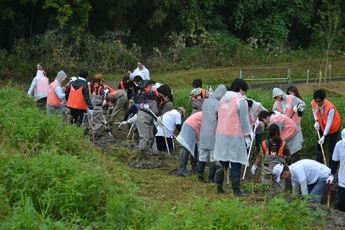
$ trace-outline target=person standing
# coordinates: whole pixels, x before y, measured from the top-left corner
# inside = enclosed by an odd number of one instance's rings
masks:
[[[311,201],[316,203],[320,203],[324,194],[327,189],[327,185],[326,180],[330,177],[331,169],[324,165],[316,161],[308,159],[303,159],[289,166],[281,164],[277,164],[273,169],[273,174],[277,183],[279,183],[281,178],[286,180],[291,179],[293,191],[294,194],[296,194],[300,187],[302,197],[303,196],[311,195]]]
[[[62,114],[65,112],[66,108],[64,104],[65,94],[62,87],[62,83],[67,77],[66,73],[62,70],[57,73],[57,75],[55,79],[49,86],[47,101],[47,114]]]
[[[46,107],[47,98],[48,94],[49,86],[49,80],[44,74],[42,70],[37,70],[36,75],[33,79],[30,87],[27,93],[30,96],[34,96],[35,100],[37,104],[37,107],[41,109],[45,109]]]
[[[338,141],[335,147],[332,157],[332,164],[330,165],[331,169],[331,175],[327,178],[326,182],[329,184],[333,184],[334,176],[335,174],[339,164],[340,164],[339,170],[338,173],[338,196],[337,209],[338,209],[345,212],[345,130],[344,128],[341,132],[341,136],[342,140]]]
[[[328,140],[328,147],[329,153],[330,165],[332,165],[332,157],[333,151],[335,147],[340,129],[341,123],[341,117],[335,106],[330,101],[326,99],[326,92],[320,89],[315,91],[313,97],[314,98],[311,102],[314,117],[315,121],[314,125],[315,129],[319,132],[320,136],[321,137],[317,146],[317,155],[316,160],[321,163],[327,163],[323,161],[320,144],[321,146]]]
[[[77,124],[77,126],[81,126],[82,123],[84,118],[84,115],[87,111],[91,116],[93,113],[93,106],[91,102],[90,96],[90,92],[88,84],[86,79],[88,75],[88,71],[86,70],[81,70],[77,79],[66,86],[66,88],[65,92],[67,103],[67,107],[70,108],[71,118],[72,116],[71,123]]]
[[[199,149],[198,176],[198,180],[204,182],[204,172],[207,162],[209,162],[209,175],[208,182],[214,182],[215,178],[216,166],[214,158],[214,153],[215,137],[218,119],[218,114],[219,102],[225,94],[227,90],[225,85],[221,84],[216,89],[213,94],[209,95],[211,96],[203,102],[202,111],[203,114],[200,134]]]
[[[144,66],[144,62],[142,61],[138,61],[137,63],[137,67],[132,73],[129,69],[128,72],[129,76],[131,81],[133,81],[135,76],[141,76],[142,80],[143,80],[145,85],[147,84],[147,83],[150,79],[150,71]]]
[[[294,121],[298,127],[298,131],[297,136],[301,141],[303,144],[303,136],[301,126],[301,117],[304,111],[306,106],[305,102],[296,96],[292,95],[286,95],[282,90],[278,88],[274,88],[273,91],[272,96],[275,101],[274,105],[273,106],[273,111],[277,111],[285,115]],[[293,163],[299,160],[300,158],[299,154],[299,150],[295,152],[291,152],[292,156],[292,161]]]
[[[235,79],[230,86],[230,91],[227,92],[219,102],[218,119],[215,142],[214,157],[223,167],[217,170],[216,173],[217,193],[224,193],[223,187],[224,175],[224,170],[226,170],[230,161],[231,165],[231,177],[232,189],[235,196],[244,196],[240,188],[240,184],[241,164],[248,165],[247,151],[254,136],[249,122],[248,105],[244,96],[248,89],[247,83],[242,79]]]

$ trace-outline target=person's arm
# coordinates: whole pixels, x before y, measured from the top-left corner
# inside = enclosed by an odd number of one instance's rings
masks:
[[[305,173],[302,167],[300,166],[294,168],[294,173],[296,176],[296,178],[300,186],[301,190],[301,194],[304,195],[308,195],[309,193],[308,194],[307,179]]]
[[[178,124],[177,123],[176,128],[178,131],[179,133],[181,131],[182,127],[182,125],[181,124]]]
[[[67,83],[65,90],[65,95],[66,101],[68,101],[70,90],[71,85],[72,83],[68,84]]]
[[[334,117],[335,111],[333,107],[331,110],[330,108],[327,118],[327,123],[325,129],[323,133],[323,136],[327,136],[330,129],[332,125]]]
[[[339,141],[336,145],[334,149],[334,151],[332,155],[332,161],[330,161],[331,174],[334,175],[335,175],[336,172],[339,164],[340,159],[340,155],[342,146],[341,145],[341,141]]]
[[[93,109],[93,105],[92,105],[89,92],[89,88],[87,83],[86,83],[82,86],[80,87],[83,87],[82,92],[85,100],[88,106],[88,108],[92,110]]]
[[[36,88],[36,83],[37,85],[36,80],[36,79],[35,77],[32,81],[31,85],[27,93],[29,96],[32,96],[35,88]]]
[[[316,122],[318,121],[317,114],[317,109],[313,109],[313,99],[311,102],[311,106],[313,113],[315,123]]]
[[[65,92],[64,94],[63,90],[61,86],[56,86],[58,87],[55,87],[54,91],[56,95],[57,95],[60,100],[63,100],[65,97]]]
[[[306,107],[306,103],[302,100],[295,96],[293,96],[293,102],[294,106],[297,106],[298,110],[298,111],[302,112],[304,111]]]
[[[283,152],[283,154],[285,157],[286,164],[289,165],[291,164],[291,156],[290,151],[287,145],[285,144]]]
[[[244,136],[248,136],[252,133],[252,129],[249,122],[248,105],[246,101],[244,100],[240,100],[238,106],[239,117],[242,130]]]
[[[309,194],[308,189],[307,183],[306,179],[304,180],[301,182],[300,181],[301,195],[304,196]]]

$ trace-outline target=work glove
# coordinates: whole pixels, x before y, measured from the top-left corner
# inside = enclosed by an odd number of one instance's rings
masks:
[[[162,123],[162,119],[159,115],[159,118],[158,116],[156,120],[158,123]]]
[[[252,130],[250,136],[251,140],[254,140],[255,136],[255,134]]]
[[[126,121],[122,121],[119,126],[120,127],[123,125],[125,125],[129,123]]]
[[[296,112],[298,111],[298,106],[296,105],[293,107],[293,111]]]
[[[314,128],[317,130],[321,129],[320,128],[319,122],[315,122],[314,124]]]
[[[149,105],[148,104],[144,104],[143,107],[145,109],[149,109]]]
[[[257,174],[256,173],[257,166],[254,164],[253,164],[250,170],[251,174],[253,175]]]
[[[92,109],[87,109],[87,113],[89,116],[93,116],[94,112],[94,110]]]
[[[251,137],[250,136],[246,136],[245,138],[245,142],[246,148],[249,148],[251,143]]]
[[[330,175],[326,180],[327,185],[328,184],[332,184],[334,180],[334,176],[332,175]]]
[[[319,141],[319,144],[323,145],[325,140],[325,136],[322,136]]]
[[[131,124],[137,121],[137,114],[135,114],[135,115],[127,120],[127,124]]]

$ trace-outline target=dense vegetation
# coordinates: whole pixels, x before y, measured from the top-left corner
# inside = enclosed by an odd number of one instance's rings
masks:
[[[175,201],[173,206],[168,202],[159,203],[152,199],[137,195],[138,186],[133,179],[133,170],[118,162],[115,155],[103,155],[86,140],[82,137],[81,130],[69,125],[63,124],[59,117],[48,117],[38,110],[30,99],[24,97],[20,91],[2,87],[0,91],[0,201],[0,229],[145,229],[219,229],[223,228],[244,229],[301,229],[309,227],[322,226],[323,222],[323,212],[310,209],[305,201],[297,200],[289,202],[282,198],[266,198],[260,202],[253,202],[249,200],[226,199],[210,200],[205,197],[196,197],[185,203]],[[115,154],[128,155],[128,151],[114,147]],[[160,175],[163,184],[168,176]]]
[[[76,0],[72,1],[62,0],[27,0],[23,1],[0,1],[0,78],[26,79],[32,76],[35,64],[39,62],[43,63],[51,76],[62,68],[73,76],[80,67],[86,66],[90,71],[114,72],[123,73],[139,59],[145,59],[151,70],[185,69],[200,67],[210,67],[279,62],[316,58],[320,58],[320,69],[327,67],[328,57],[343,55],[345,38],[343,28],[345,20],[343,0],[295,0],[291,1],[217,0],[191,0],[187,1],[169,0],[163,1],[109,0]]]

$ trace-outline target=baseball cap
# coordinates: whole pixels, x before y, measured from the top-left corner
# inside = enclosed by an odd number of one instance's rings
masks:
[[[274,166],[272,172],[273,175],[276,182],[279,183],[280,181],[281,175],[283,171],[284,167],[283,164],[278,164]]]

